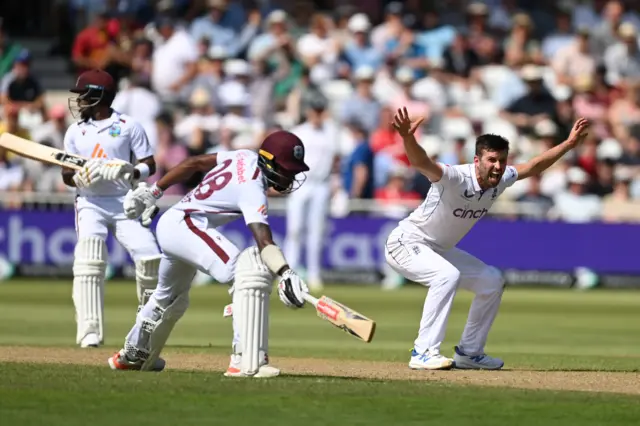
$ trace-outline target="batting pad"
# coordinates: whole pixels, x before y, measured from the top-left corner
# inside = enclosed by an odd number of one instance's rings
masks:
[[[244,374],[251,376],[256,374],[260,366],[260,361],[268,351],[268,334],[269,298],[271,291],[273,275],[267,266],[263,262],[257,247],[251,247],[241,252],[237,260],[234,285],[233,300],[234,317],[237,321],[239,327],[240,347],[235,349],[242,354],[242,360],[241,369]]]
[[[184,314],[188,308],[189,304],[189,296],[187,291],[175,298],[169,306],[165,308],[158,305],[155,298],[150,299],[150,306],[148,305],[138,314],[143,316],[136,345],[131,345],[128,341],[125,345],[125,350],[130,357],[143,359],[144,361],[141,370],[152,370],[173,329],[178,321]]]
[[[92,333],[97,333],[101,341],[103,341],[104,331],[103,319],[104,315],[104,284],[108,253],[105,241],[98,237],[82,238],[77,242],[74,253],[73,271],[74,275],[72,295],[76,311],[77,331],[76,341],[78,345],[86,335]]]
[[[140,258],[135,262],[136,272],[136,279],[137,293],[138,301],[142,307],[147,301],[152,291],[156,288],[158,280],[158,273],[161,255],[149,256]]]

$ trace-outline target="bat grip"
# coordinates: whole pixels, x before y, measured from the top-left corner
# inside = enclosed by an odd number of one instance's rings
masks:
[[[305,292],[304,294],[303,292],[303,298],[304,298],[306,302],[310,303],[314,306],[317,306],[318,302],[318,299],[311,295]]]

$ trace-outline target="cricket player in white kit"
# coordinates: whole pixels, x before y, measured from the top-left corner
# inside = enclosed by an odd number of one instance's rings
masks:
[[[506,164],[509,148],[509,142],[498,135],[485,134],[477,138],[474,164],[449,166],[432,161],[418,144],[413,134],[423,120],[410,120],[407,109],[399,109],[394,120],[394,126],[403,139],[405,149],[413,167],[430,180],[432,185],[424,202],[392,231],[386,243],[385,252],[387,263],[406,278],[430,287],[425,301],[422,318],[409,365],[413,369],[447,369],[453,367],[464,369],[501,369],[505,362],[484,353],[488,334],[498,311],[504,287],[504,281],[498,269],[487,265],[470,254],[455,247],[479,219],[485,216],[498,196],[516,181],[541,173],[584,140],[589,123],[583,118],[576,122],[568,139],[557,146],[523,164],[512,166]],[[453,360],[440,354],[440,347],[443,340],[452,303],[458,287],[476,293],[459,345],[455,347]],[[501,236],[497,236],[496,249],[502,247],[499,243]]]
[[[303,173],[310,170],[304,161],[304,146],[299,138],[287,131],[278,131],[269,135],[263,142],[259,151],[240,150],[192,157],[175,167],[151,187],[141,186],[126,197],[124,207],[129,217],[141,216],[144,223],[157,213],[156,201],[169,186],[186,181],[198,173],[206,174],[200,184],[163,215],[157,225],[156,233],[163,253],[160,265],[158,286],[139,313],[135,324],[126,338],[124,348],[109,359],[110,368],[122,370],[163,370],[165,363],[159,356],[171,331],[188,307],[190,285],[197,270],[201,271],[224,283],[235,280],[231,289],[234,333],[231,362],[225,375],[233,377],[274,377],[280,371],[268,364],[268,305],[274,274],[280,277],[278,288],[280,300],[289,307],[298,308],[304,305],[303,293],[308,293],[308,287],[289,266],[281,251],[274,243],[268,221],[267,189],[271,187],[281,193],[291,193],[303,183]],[[216,228],[241,217],[254,235],[257,246],[241,251]]]
[[[153,233],[138,221],[129,219],[125,215],[122,204],[127,193],[137,181],[143,180],[155,172],[154,152],[141,125],[130,117],[114,111],[110,107],[116,93],[114,81],[108,73],[100,70],[91,70],[82,74],[71,91],[78,96],[69,99],[69,107],[74,116],[79,115],[80,120],[69,127],[63,140],[66,152],[90,158],[81,172],[63,168],[63,180],[68,186],[77,187],[76,208],[76,229],[78,239],[74,255],[73,299],[76,311],[77,332],[76,341],[82,348],[99,346],[104,340],[104,286],[107,257],[106,239],[109,231],[113,232],[116,238],[128,251],[135,263],[138,300],[142,302],[145,292],[149,293],[155,288],[160,255]]]

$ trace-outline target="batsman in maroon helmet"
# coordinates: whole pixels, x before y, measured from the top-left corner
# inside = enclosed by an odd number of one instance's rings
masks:
[[[80,75],[71,91],[75,95],[69,99],[69,107],[74,117],[80,119],[67,129],[64,139],[65,152],[89,158],[82,171],[62,169],[64,183],[76,189],[76,227],[78,239],[74,254],[73,299],[76,311],[77,330],[76,341],[83,348],[98,347],[104,340],[104,284],[106,267],[108,263],[106,243],[107,236],[110,231],[129,253],[136,264],[136,278],[139,300],[142,305],[145,292],[150,292],[155,287],[160,255],[153,233],[138,221],[127,218],[122,206],[125,196],[139,181],[143,181],[155,172],[154,151],[142,126],[131,117],[112,109],[111,104],[116,94],[115,83],[109,74],[101,70],[90,70]]]
[[[279,277],[278,291],[281,301],[288,307],[299,308],[304,305],[308,287],[289,266],[280,249],[274,242],[268,222],[267,189],[272,188],[281,193],[290,193],[301,186],[309,169],[304,160],[306,150],[301,140],[290,132],[278,131],[266,137],[258,151],[238,150],[189,158],[171,170],[151,187],[141,186],[126,197],[123,209],[130,219],[141,217],[143,223],[150,222],[157,212],[156,202],[170,186],[187,181],[199,172],[204,174],[202,182],[179,202],[162,215],[157,226],[156,234],[163,253],[159,270],[159,280],[156,290],[138,314],[136,322],[126,338],[124,348],[108,360],[112,369],[162,370],[165,363],[159,356],[172,329],[187,309],[191,281],[198,270],[208,274],[221,283],[232,282],[233,303],[225,309],[225,315],[233,317],[234,334],[230,366],[225,375],[233,377],[270,377],[279,375],[279,370],[268,364],[268,303],[274,276]],[[216,228],[241,217],[252,232],[257,245],[241,251]]]

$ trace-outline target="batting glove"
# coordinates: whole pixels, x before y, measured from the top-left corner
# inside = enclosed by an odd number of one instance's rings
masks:
[[[113,181],[132,177],[134,170],[134,165],[123,160],[116,159],[114,160],[109,160],[104,163],[100,169],[100,173],[103,179],[109,181]]]
[[[159,209],[156,205],[157,200],[162,196],[163,191],[154,184],[151,188],[147,183],[141,182],[135,190],[130,190],[125,197],[123,204],[125,215],[130,219],[134,219],[140,217],[142,225],[148,227],[159,211]]]
[[[289,269],[283,273],[278,284],[278,292],[280,300],[289,308],[299,308],[303,307],[305,302],[303,294],[309,292],[307,285],[304,282],[293,270]]]
[[[100,172],[101,168],[105,161],[101,159],[89,159],[85,164],[82,169],[78,171],[74,174],[73,179],[74,183],[77,188],[87,188],[94,185],[102,180],[103,180],[102,176]]]

